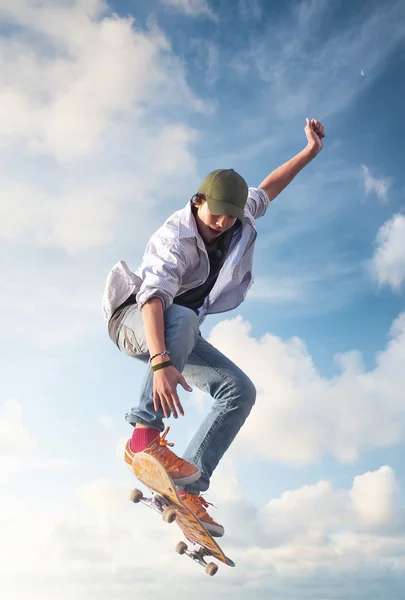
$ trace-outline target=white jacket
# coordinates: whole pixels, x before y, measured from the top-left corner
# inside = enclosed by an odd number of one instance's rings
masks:
[[[160,228],[151,237],[146,248],[141,265],[136,271],[132,272],[124,261],[118,262],[112,269],[107,278],[103,299],[103,310],[105,321],[108,322],[114,310],[124,302],[131,294],[135,294],[140,309],[146,301],[155,296],[161,298],[165,310],[172,304],[175,297],[188,290],[199,286],[208,278],[210,266],[204,243],[198,231],[190,201],[184,208],[172,214]],[[269,205],[268,195],[262,189],[250,188],[245,211],[245,223],[233,236],[227,257],[213,288],[199,311],[199,321],[202,322],[207,314],[220,313],[233,310],[244,300],[249,289],[253,282],[253,258],[256,235],[255,219],[264,215]]]

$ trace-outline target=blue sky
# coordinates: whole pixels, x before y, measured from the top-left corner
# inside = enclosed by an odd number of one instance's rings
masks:
[[[137,400],[144,368],[119,353],[107,336],[101,313],[101,297],[109,268],[121,259],[136,269],[149,236],[171,212],[183,207],[208,170],[233,166],[253,186],[305,146],[305,117],[320,119],[327,130],[323,151],[271,205],[265,217],[258,221],[254,284],[245,303],[233,312],[206,319],[202,332],[255,380],[259,394],[254,412],[217,472],[207,498],[220,508],[216,515],[226,526],[225,548],[238,564],[236,571],[221,570],[215,585],[218,598],[233,597],[236,585],[246,598],[401,598],[405,568],[405,473],[402,459],[405,441],[404,385],[405,329],[404,313],[405,239],[402,102],[405,90],[404,64],[405,12],[402,2],[334,2],[323,0],[281,3],[240,0],[230,3],[201,0],[137,0],[109,3],[98,0],[15,0],[14,4],[0,0],[0,225],[2,282],[0,436],[0,530],[7,543],[1,562],[7,595],[14,600],[59,597],[66,599],[132,597],[134,586],[146,599],[164,591],[170,599],[192,590],[197,599],[206,595],[210,581],[194,565],[175,556],[171,548],[179,536],[145,511],[130,506],[126,496],[135,481],[122,462],[122,448],[130,432],[123,415]],[[173,425],[170,434],[180,453],[209,406],[209,399],[195,394],[184,396],[187,417]],[[157,553],[169,578],[165,585],[155,566]],[[151,532],[162,537],[160,547],[151,541]]]

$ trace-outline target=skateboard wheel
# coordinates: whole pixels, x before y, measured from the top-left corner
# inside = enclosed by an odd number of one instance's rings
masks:
[[[205,572],[210,576],[214,576],[217,573],[218,569],[218,565],[212,562],[209,562],[205,568]]]
[[[165,522],[169,523],[173,523],[175,521],[176,517],[176,510],[170,507],[166,507],[162,514],[162,518]]]
[[[176,545],[175,550],[178,554],[183,555],[188,548],[187,544],[185,542],[181,541]]]
[[[135,490],[132,490],[129,497],[131,501],[135,503],[139,503],[143,498],[143,492],[137,489],[133,489]]]

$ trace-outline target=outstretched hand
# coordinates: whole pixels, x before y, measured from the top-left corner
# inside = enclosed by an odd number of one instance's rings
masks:
[[[305,132],[308,142],[308,146],[313,153],[318,154],[322,150],[323,144],[322,140],[325,136],[325,130],[323,125],[319,121],[315,119],[311,119],[311,120],[307,118],[306,121]]]
[[[191,392],[192,388],[188,384],[183,375],[173,366],[169,366],[155,372],[153,380],[153,398],[154,408],[156,412],[161,408],[164,414],[165,418],[169,418],[171,414],[177,419],[179,414],[184,417],[184,411],[177,392],[177,385],[179,384],[187,391]]]

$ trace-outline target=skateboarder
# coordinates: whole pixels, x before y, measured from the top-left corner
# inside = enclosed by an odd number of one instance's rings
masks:
[[[270,203],[321,150],[325,133],[323,125],[319,121],[307,119],[305,129],[307,145],[300,153],[268,175],[258,188],[249,188],[243,178],[232,169],[219,169],[208,174],[199,189],[186,206],[169,217],[150,239],[139,268],[133,273],[123,260],[114,266],[107,279],[103,302],[103,309],[110,337],[122,353],[139,359],[148,365],[139,403],[125,417],[135,429],[126,447],[125,460],[130,466],[135,452],[146,451],[159,459],[181,491],[182,499],[194,512],[213,535],[221,537],[225,529],[207,513],[208,503],[200,494],[208,489],[211,475],[248,416],[255,401],[256,391],[253,383],[239,368],[201,336],[199,328],[206,315],[226,312],[235,308],[244,300],[252,280],[252,265],[256,235],[255,220],[264,215]],[[168,448],[163,420],[171,415],[175,418],[185,414],[176,390],[179,383],[186,391],[192,391],[190,384],[211,395],[214,404],[181,458]]]

